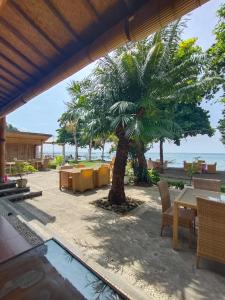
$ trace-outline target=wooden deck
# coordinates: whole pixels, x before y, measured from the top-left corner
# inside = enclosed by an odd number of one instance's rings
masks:
[[[189,178],[184,171],[183,168],[167,168],[161,176],[170,180],[180,180],[187,181],[191,180]],[[222,184],[225,185],[225,171],[217,171],[217,173],[215,174],[209,174],[205,173],[199,174],[194,174],[193,178],[194,177],[206,179],[216,179],[221,180]]]

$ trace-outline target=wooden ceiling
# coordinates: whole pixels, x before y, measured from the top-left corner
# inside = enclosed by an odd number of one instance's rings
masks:
[[[7,114],[57,83],[66,78],[101,56],[130,40],[140,39],[205,2],[205,0],[91,0],[0,0],[0,116]]]

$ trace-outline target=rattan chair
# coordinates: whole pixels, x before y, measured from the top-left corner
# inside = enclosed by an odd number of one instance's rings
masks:
[[[205,258],[210,260],[214,260],[220,262],[225,263],[225,203],[217,202],[201,198],[197,198],[198,222],[198,229],[197,252],[197,267],[199,267],[200,258]]]
[[[64,170],[71,169],[74,167],[70,165],[65,165],[63,166],[62,167],[61,165],[60,170]]]
[[[173,224],[173,207],[171,204],[170,195],[167,181],[161,180],[158,182],[158,186],[161,199],[162,207],[162,212],[161,233],[161,237],[163,234],[163,230],[165,226],[172,226]],[[195,228],[195,217],[196,215],[194,210],[183,208],[179,208],[179,218],[178,223],[179,221],[179,226],[189,229],[189,245],[191,246],[192,242],[192,238],[193,232]]]
[[[68,190],[72,189],[72,178],[70,173],[66,172],[60,172],[60,179],[61,183],[60,190],[63,186],[63,188],[68,189],[70,189]]]
[[[109,166],[106,166],[102,165],[95,173],[95,186],[98,187],[105,186],[109,184],[110,184],[110,170]]]
[[[220,192],[221,188],[221,181],[219,180],[206,179],[198,178],[193,178],[193,185],[195,189],[200,189],[207,190],[211,191]]]
[[[84,168],[87,167],[83,164],[75,164],[74,167],[77,168]]]
[[[94,182],[93,169],[84,169],[82,170],[81,170],[79,175],[78,177],[78,181],[76,187],[76,191],[83,192],[87,190],[95,189],[94,188]]]
[[[184,160],[183,165],[184,171],[187,172],[192,165],[192,163],[188,163],[185,161]]]
[[[207,173],[211,174],[215,174],[216,172],[216,167],[217,163],[213,163],[215,164],[207,164]]]

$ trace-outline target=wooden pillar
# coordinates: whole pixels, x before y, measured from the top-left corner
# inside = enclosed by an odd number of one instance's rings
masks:
[[[5,171],[5,159],[6,145],[5,147],[6,141],[6,119],[7,118],[3,117],[1,118],[0,119],[0,182],[4,182],[4,178],[6,174]]]
[[[41,142],[41,149],[40,153],[41,151],[40,156],[42,160],[43,158],[43,142]]]

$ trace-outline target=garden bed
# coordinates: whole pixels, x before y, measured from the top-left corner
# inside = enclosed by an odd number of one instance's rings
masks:
[[[137,200],[130,197],[127,197],[127,201],[121,205],[112,204],[109,202],[107,197],[106,197],[99,199],[92,202],[91,204],[96,205],[94,206],[102,208],[106,210],[112,211],[119,214],[125,214],[131,211],[144,203],[144,201]]]

